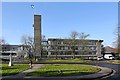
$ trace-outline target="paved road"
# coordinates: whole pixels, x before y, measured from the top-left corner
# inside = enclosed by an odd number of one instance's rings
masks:
[[[106,63],[108,62],[102,61],[98,61],[100,62],[93,61],[92,63],[88,63],[88,64],[95,65],[97,64],[98,66],[110,68],[116,71],[115,74],[108,77],[106,77],[98,80],[120,80],[120,64]]]

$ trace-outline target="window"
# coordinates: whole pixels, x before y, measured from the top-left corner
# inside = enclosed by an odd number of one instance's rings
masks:
[[[96,48],[97,47],[93,46],[89,48],[92,50],[96,50]]]

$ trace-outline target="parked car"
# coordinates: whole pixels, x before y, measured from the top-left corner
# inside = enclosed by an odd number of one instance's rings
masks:
[[[99,56],[98,58],[97,56],[97,60],[103,60],[103,56]]]
[[[111,54],[105,54],[104,57],[106,59],[112,60],[116,58]]]

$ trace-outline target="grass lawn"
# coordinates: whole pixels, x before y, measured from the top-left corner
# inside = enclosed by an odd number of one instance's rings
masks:
[[[45,60],[39,60],[39,62],[90,62],[92,60],[85,60],[78,58],[74,59],[70,59],[66,60],[61,59],[57,59]]]
[[[120,63],[120,60],[108,60],[111,62],[116,63]]]
[[[66,59],[68,60],[60,59],[53,59],[43,60],[39,60],[36,62],[89,62],[92,60],[86,60],[78,58],[75,59]],[[24,60],[24,62],[29,62],[29,60]],[[35,62],[37,61],[33,60],[33,62]]]
[[[46,65],[45,65],[35,71],[32,72],[27,74],[27,76],[42,76],[46,77],[59,76],[73,76],[82,75],[89,74],[97,72],[99,72],[101,69],[87,65],[73,64],[48,64]]]
[[[9,75],[13,75],[23,71],[29,69],[29,65],[27,64],[14,64],[14,66],[8,66],[8,64],[2,64],[2,70],[1,71],[3,72],[0,72],[0,75],[5,76]]]

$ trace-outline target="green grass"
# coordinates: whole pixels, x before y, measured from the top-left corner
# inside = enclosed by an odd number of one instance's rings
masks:
[[[42,60],[37,61],[33,60],[33,62],[90,62],[92,60],[86,60],[78,58],[74,59],[66,59],[68,60],[60,59],[54,59]],[[24,60],[24,62],[29,62],[29,60]]]
[[[39,62],[90,62],[92,60],[85,60],[77,58],[75,59],[71,59],[65,60],[59,59],[55,59],[43,60],[39,60]]]
[[[108,60],[111,62],[116,63],[120,63],[120,60]]]
[[[27,76],[42,76],[46,77],[57,76],[78,76],[82,75],[89,74],[97,72],[99,72],[101,69],[91,66],[87,65],[73,64],[47,64],[49,65],[45,65],[35,71],[32,72],[27,74]]]
[[[2,65],[2,70],[1,71],[3,72],[0,72],[0,75],[5,76],[9,75],[13,75],[21,72],[25,70],[29,69],[29,65],[27,64],[14,64],[14,66],[8,66],[8,64],[2,64],[1,67]]]

